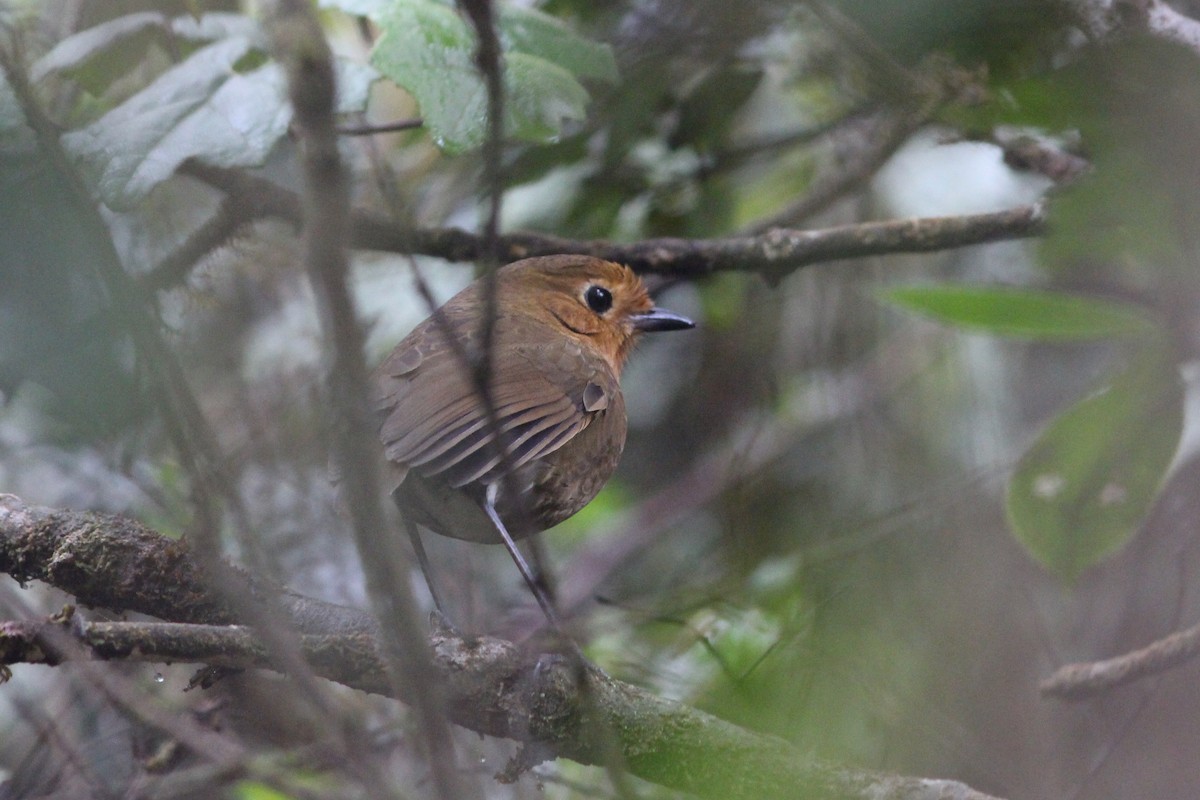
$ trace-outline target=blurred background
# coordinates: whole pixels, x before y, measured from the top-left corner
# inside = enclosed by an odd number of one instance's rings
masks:
[[[1189,798],[1200,783],[1200,701],[1195,664],[1076,705],[1039,697],[1037,684],[1063,663],[1118,655],[1197,621],[1197,465],[1192,430],[1154,402],[1112,425],[1103,458],[1122,459],[1161,423],[1171,466],[1127,530],[1071,576],[1047,567],[1015,534],[1006,509],[1010,478],[1041,433],[1142,355],[1125,341],[1016,339],[929,321],[882,299],[888,287],[950,283],[1064,291],[1134,308],[1157,329],[1171,379],[1136,391],[1176,393],[1185,410],[1194,405],[1200,197],[1198,54],[1137,32],[1099,38],[1050,0],[745,0],[550,0],[537,7],[615,56],[617,82],[587,81],[588,111],[543,141],[506,146],[503,227],[584,239],[738,236],[772,223],[807,228],[885,219],[993,212],[1048,198],[1047,236],[919,255],[892,255],[818,264],[781,276],[724,272],[693,282],[652,275],[661,305],[699,320],[696,331],[644,341],[623,378],[631,431],[618,475],[585,511],[544,536],[563,598],[589,656],[615,676],[793,742],[834,762],[955,780],[1004,798]],[[124,268],[145,285],[249,511],[254,535],[283,581],[300,593],[365,607],[364,582],[328,463],[319,327],[294,225],[257,219],[176,271],[155,270],[216,214],[222,194],[192,178],[164,180],[136,205],[101,210]],[[94,269],[95,251],[63,182],[21,123],[6,85],[0,174],[0,489],[34,504],[127,513],[172,536],[190,529],[189,481],[145,391],[145,372]],[[160,737],[95,693],[73,670],[18,666],[0,694],[0,797],[176,796],[146,770]],[[356,204],[410,227],[481,227],[480,153],[447,154],[421,129],[344,140]],[[473,264],[358,250],[352,278],[373,364],[430,311],[413,286],[418,272],[442,301],[474,278]],[[463,627],[522,639],[540,620],[503,550],[427,536],[433,566]],[[180,694],[190,667],[116,666],[155,704],[223,717],[223,731],[265,751],[305,741],[306,726],[275,718],[280,679],[247,675],[206,693]],[[73,34],[134,12],[255,14],[255,3],[46,0],[0,4],[9,43],[19,34],[27,66]],[[41,104],[63,129],[79,129],[148,84],[182,56],[160,42],[121,42],[102,87],[69,72],[34,81]],[[459,743],[488,798],[616,796],[602,770],[556,761],[510,787],[490,780],[514,746],[462,733]],[[427,791],[402,707],[357,698],[387,764],[415,797]],[[365,65],[380,30],[373,3],[321,3],[322,22],[341,57]],[[18,619],[55,612],[69,597],[0,579],[0,615]],[[375,82],[365,116],[379,122],[421,114],[413,95],[386,79]],[[283,136],[254,174],[298,189],[295,143]],[[266,797],[243,785],[220,788],[230,796]],[[1021,158],[1015,143],[1032,143],[1044,159]],[[669,796],[665,789],[638,784],[639,797]]]

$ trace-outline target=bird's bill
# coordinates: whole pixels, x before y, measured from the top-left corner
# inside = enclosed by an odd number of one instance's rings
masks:
[[[632,321],[634,329],[640,332],[655,332],[688,329],[695,327],[695,323],[686,317],[658,308],[654,308],[649,311],[632,316]]]

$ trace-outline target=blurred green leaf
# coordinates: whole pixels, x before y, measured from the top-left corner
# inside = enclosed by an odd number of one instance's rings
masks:
[[[31,66],[31,77],[35,83],[53,74],[62,74],[74,79],[89,92],[98,94],[115,81],[124,77],[143,59],[150,44],[156,42],[164,44],[173,36],[177,49],[188,53],[198,44],[237,36],[252,40],[262,47],[265,43],[261,29],[256,21],[245,15],[229,13],[208,13],[197,17],[185,15],[171,19],[158,12],[140,12],[116,18],[79,32],[61,41]],[[180,42],[194,43],[187,47],[178,47]]]
[[[591,41],[574,32],[560,20],[536,10],[509,5],[501,5],[498,9],[497,27],[504,50],[535,56],[555,64],[580,78],[589,79],[615,84],[619,78],[615,59],[608,45]]]
[[[1132,147],[1123,151],[1108,154],[1097,168],[1059,193],[1049,208],[1049,232],[1037,244],[1038,258],[1047,266],[1070,267],[1099,259],[1117,258],[1152,264],[1159,268],[1182,261],[1188,265],[1189,244],[1181,238],[1178,224],[1182,209],[1197,207],[1178,192],[1166,190],[1157,169]]]
[[[278,65],[271,62],[245,72],[236,71],[258,49],[253,39],[237,36],[201,48],[125,102],[84,128],[67,133],[62,140],[101,199],[113,209],[131,209],[161,182],[171,177],[182,162],[192,157],[214,166],[245,167],[261,165],[277,142],[286,135],[292,112],[286,94],[286,78]],[[370,68],[339,63],[340,111],[364,107],[370,82],[377,76]]]
[[[487,130],[487,101],[484,83],[475,65],[475,34],[467,22],[451,7],[429,0],[400,0],[379,14],[378,21],[383,32],[372,53],[372,63],[385,75],[411,92],[419,103],[425,123],[436,144],[448,153],[459,153],[481,146]],[[505,134],[522,141],[551,142],[561,133],[564,120],[583,120],[589,95],[576,78],[616,81],[616,66],[608,47],[582,38],[551,17],[529,10],[501,7],[498,16],[498,29],[505,52]]]
[[[1036,560],[1064,581],[1073,581],[1084,571],[1121,548],[1130,539],[1153,502],[1177,447],[1183,423],[1182,391],[1173,362],[1162,352],[1144,353],[1108,387],[1076,404],[1054,420],[1019,462],[1008,487],[1007,512],[1015,536]]]
[[[235,786],[235,796],[240,800],[292,800],[293,796],[261,783],[253,781],[242,781]]]
[[[506,130],[522,140],[538,142],[554,142],[561,131],[563,120],[581,120],[585,118],[589,94],[568,71],[544,59],[518,52],[510,52],[505,57],[505,71],[507,91],[505,104]]]
[[[252,49],[253,43],[241,37],[210,44],[165,73],[142,91],[85,128],[66,134],[62,140],[102,199],[112,208],[130,209],[159,183],[169,178],[184,160],[195,156],[218,166],[235,167],[261,164],[278,139],[285,134],[290,117],[284,98],[284,76],[273,64],[243,75],[235,72],[233,66]]]
[[[146,45],[155,37],[163,38],[168,28],[168,19],[164,14],[153,12],[142,12],[119,17],[79,32],[60,41],[32,65],[30,72],[31,79],[36,83],[51,74],[62,73],[76,77],[89,91],[97,92],[128,71],[132,65],[142,58]]]
[[[952,285],[895,287],[880,293],[881,298],[890,303],[948,324],[1005,336],[1035,340],[1061,341],[1151,335],[1157,328],[1136,307],[1111,301],[1029,289]]]

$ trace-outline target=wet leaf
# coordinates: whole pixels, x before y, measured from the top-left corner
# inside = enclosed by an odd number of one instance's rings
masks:
[[[377,17],[383,33],[372,52],[372,63],[385,75],[414,94],[427,127],[437,146],[450,153],[459,153],[481,146],[487,134],[487,100],[484,82],[475,65],[475,35],[468,22],[451,7],[428,0],[400,0]],[[553,142],[561,133],[565,120],[583,120],[589,95],[578,79],[616,80],[616,68],[609,48],[579,37],[555,19],[534,11],[501,7],[497,25],[505,52],[505,134],[522,141]]]
[[[1146,353],[1102,391],[1084,399],[1055,419],[1019,462],[1008,487],[1007,512],[1015,536],[1037,561],[1068,583],[1122,547],[1132,537],[1157,494],[1174,455],[1182,428],[1182,389],[1173,363],[1162,353]]]

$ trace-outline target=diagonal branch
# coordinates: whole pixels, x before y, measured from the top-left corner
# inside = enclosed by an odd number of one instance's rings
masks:
[[[1068,664],[1062,667],[1040,684],[1039,689],[1043,695],[1071,701],[1087,699],[1130,683],[1157,675],[1200,657],[1200,624],[1174,633],[1137,650],[1102,661]]]
[[[712,798],[878,798],[989,800],[987,796],[957,782],[892,775],[837,766],[812,759],[781,739],[751,732],[679,703],[663,699],[590,668],[587,674],[588,703],[583,701],[574,668],[561,658],[523,652],[513,643],[489,637],[467,638],[439,629],[430,637],[437,676],[446,694],[448,714],[455,723],[481,733],[535,744],[537,752],[587,763],[603,763],[605,730],[614,731],[629,771],[651,782]],[[69,631],[92,658],[156,658],[226,664],[271,666],[273,656],[245,628],[235,627],[228,605],[204,589],[205,570],[193,559],[187,546],[122,517],[27,506],[15,496],[0,494],[0,569],[20,580],[44,580],[92,605],[141,611],[168,620],[202,623],[191,626],[123,623],[74,624]],[[378,657],[374,623],[366,613],[309,599],[245,577],[258,594],[278,593],[277,603],[288,609],[301,635],[301,645],[315,673],[370,692],[393,693]],[[5,663],[39,660],[37,645],[48,623],[0,623],[0,655]],[[410,700],[422,686],[396,686],[401,699]]]

